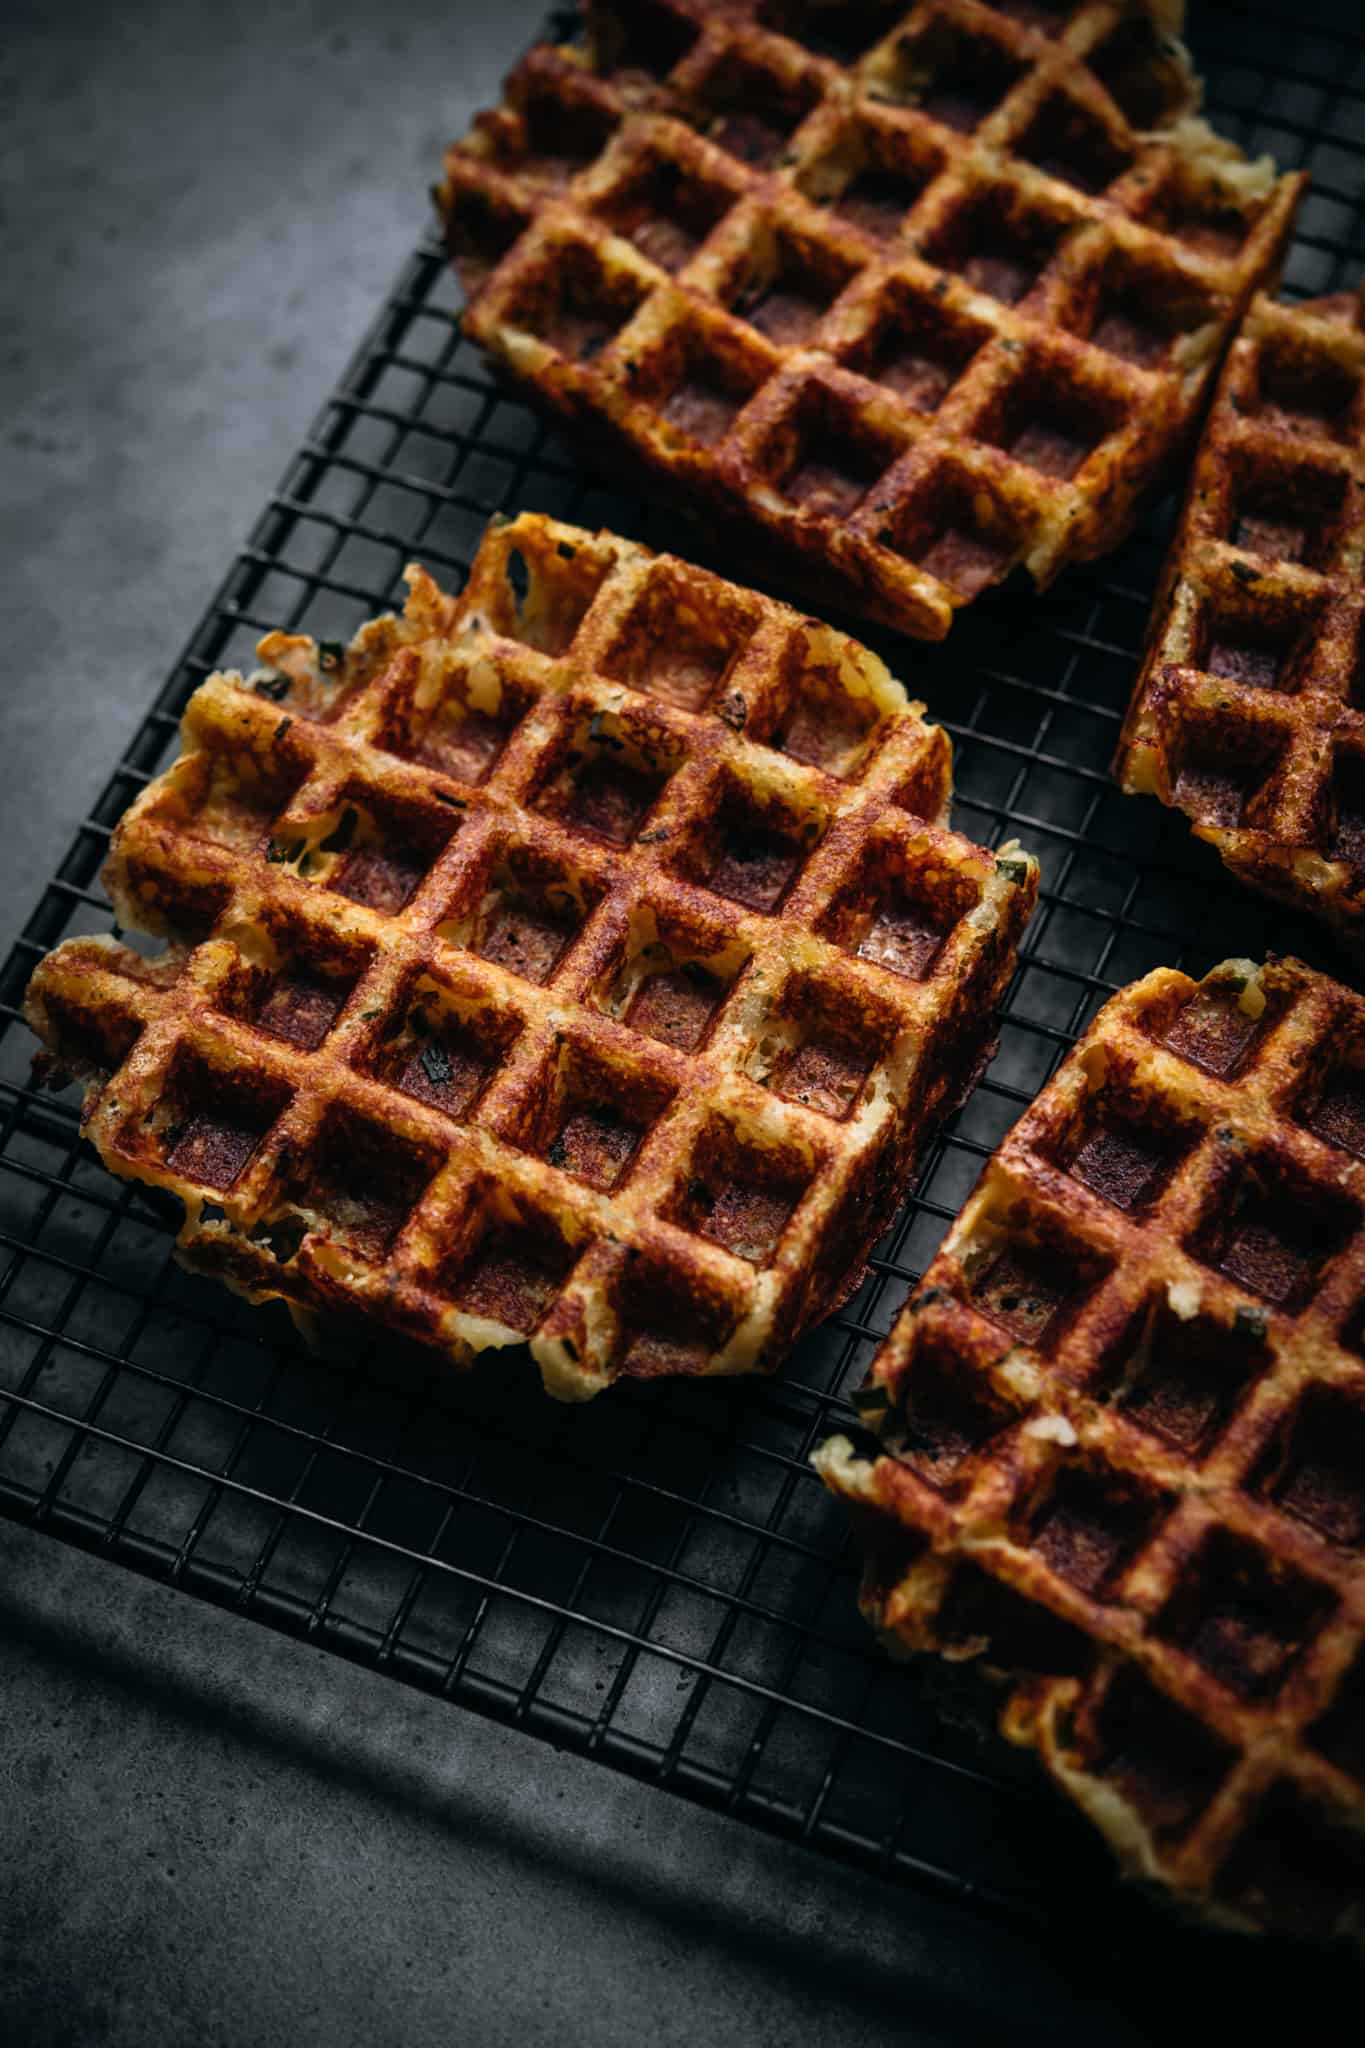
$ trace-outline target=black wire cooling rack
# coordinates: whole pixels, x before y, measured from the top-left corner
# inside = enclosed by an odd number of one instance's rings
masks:
[[[1169,527],[1169,505],[1117,557],[1037,598],[1004,593],[967,613],[943,650],[860,631],[950,729],[957,748],[957,826],[988,844],[1017,834],[1042,857],[1045,888],[1003,1011],[999,1057],[969,1104],[934,1146],[856,1298],[771,1381],[620,1387],[582,1411],[547,1404],[528,1363],[505,1359],[464,1381],[382,1358],[331,1368],[302,1353],[282,1312],[249,1310],[171,1262],[174,1220],[151,1195],[108,1178],[79,1138],[75,1097],[43,1097],[27,1086],[31,1041],[16,1008],[35,960],[57,940],[112,922],[97,879],[112,824],[175,750],[177,714],[212,667],[251,664],[255,637],[275,624],[336,639],[394,601],[409,557],[458,582],[490,513],[528,507],[706,557],[695,536],[590,481],[556,434],[498,388],[459,333],[457,293],[435,240],[420,245],[23,931],[0,982],[0,1510],[18,1519],[467,1706],[805,1842],[1011,1916],[1111,1897],[1106,1859],[1081,1823],[996,1766],[927,1704],[924,1679],[883,1661],[858,1621],[845,1515],[807,1468],[809,1450],[851,1416],[846,1397],[995,1143],[1112,990],[1161,962],[1200,971],[1224,955],[1292,949],[1333,968],[1312,939],[1231,885],[1177,816],[1119,796],[1107,773]],[[1218,126],[1314,176],[1285,278],[1294,297],[1352,285],[1365,267],[1365,34],[1310,3],[1293,15],[1197,6],[1191,36]]]

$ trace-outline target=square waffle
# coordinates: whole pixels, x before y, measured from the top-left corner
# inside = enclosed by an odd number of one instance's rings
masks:
[[[71,939],[39,965],[25,1001],[52,1079],[87,1079],[86,1128],[107,1167],[183,1198],[182,1258],[256,1300],[277,1296],[318,1337],[349,1324],[433,1344],[454,1363],[527,1340],[552,1394],[586,1398],[614,1378],[774,1369],[799,1331],[851,1291],[927,1134],[975,1078],[1037,889],[1037,864],[1011,846],[997,857],[946,830],[952,748],[873,655],[838,632],[670,557],[530,515],[491,527],[458,601],[414,569],[406,614],[372,621],[347,648],[275,633],[262,641],[263,674],[210,676],[185,711],[182,755],[138,798],[115,833],[105,879],[122,925],[171,937],[168,954],[152,962],[112,939]]]
[[[1003,1734],[1032,1749],[1134,1872],[1220,1923],[1365,1941],[1365,999],[1293,961],[1224,964],[1199,983],[1163,968],[1117,995],[1000,1146],[880,1353],[856,1405],[881,1442],[835,1438],[816,1455],[827,1484],[854,1503],[869,1546],[861,1605],[892,1647],[977,1663],[1004,1687]]]
[[[1365,400],[1365,287],[1360,297],[1338,296],[1289,307],[1258,296],[1231,350],[1203,438],[1115,764],[1123,788],[1180,808],[1239,878],[1326,921],[1358,955],[1365,951]]]
[[[1247,160],[1194,117],[1199,83],[1161,25],[1176,9],[1112,4],[989,7],[972,0],[842,7],[760,0],[598,0],[586,8],[587,47],[535,47],[508,79],[505,101],[448,152],[437,200],[469,302],[464,328],[512,378],[589,437],[592,452],[731,534],[747,556],[823,595],[928,639],[943,637],[956,609],[1021,565],[1037,584],[1117,544],[1142,492],[1186,440],[1231,330],[1256,286],[1276,273],[1304,180]]]

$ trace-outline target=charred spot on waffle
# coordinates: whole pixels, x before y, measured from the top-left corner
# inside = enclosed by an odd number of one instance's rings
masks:
[[[884,1609],[906,1577],[929,1549],[929,1539],[921,1532],[910,1528],[872,1509],[849,1502],[851,1528],[863,1559],[860,1598],[874,1613]]]
[[[493,864],[484,900],[479,908],[471,938],[473,949],[483,958],[540,987],[552,981],[598,900],[597,890],[526,848],[511,844]]]
[[[608,269],[594,251],[579,242],[557,245],[554,262],[525,277],[506,317],[510,325],[535,335],[571,363],[590,366],[631,318],[645,297],[645,288],[636,277]]]
[[[1003,188],[992,187],[964,199],[922,246],[926,259],[942,269],[959,274],[967,284],[1009,306],[1025,301],[1044,277],[1068,229],[1067,221],[1034,207],[1024,208]]]
[[[978,437],[1004,449],[1016,461],[1045,476],[1068,481],[1125,422],[1125,402],[1093,383],[1083,383],[1073,369],[1039,359],[1029,361],[991,401],[972,429]]]
[[[990,328],[895,280],[890,280],[870,328],[845,356],[848,367],[895,394],[916,412],[933,414],[990,336]]]
[[[1049,35],[1058,35],[1076,10],[1077,0],[989,0],[994,10],[1028,27]]]
[[[1194,661],[1203,671],[1246,687],[1292,693],[1298,685],[1301,657],[1311,646],[1321,623],[1321,606],[1296,597],[1287,600],[1277,594],[1262,592],[1259,578],[1248,587],[1236,581],[1202,604],[1195,630]]]
[[[840,219],[880,241],[893,241],[899,233],[904,218],[927,185],[932,174],[915,165],[902,168],[870,165],[856,171],[831,206]]]
[[[474,1244],[450,1262],[441,1277],[442,1288],[457,1308],[470,1315],[490,1320],[527,1337],[536,1327],[562,1289],[581,1249],[567,1240],[558,1221],[548,1211],[529,1209],[513,1220],[490,1220],[478,1235]]]
[[[1089,1101],[1075,1128],[1067,1134],[1059,1160],[1069,1174],[1107,1202],[1128,1214],[1140,1214],[1157,1200],[1201,1133],[1171,1117],[1151,1116],[1147,1107],[1126,1100],[1115,1089]]]
[[[1289,1932],[1318,1940],[1355,1922],[1365,1890],[1365,1853],[1358,1834],[1333,1821],[1287,1780],[1273,1786],[1250,1829],[1234,1849],[1219,1874],[1217,1885],[1220,1901],[1250,1915],[1266,1918]]]
[[[1232,1748],[1131,1666],[1125,1666],[1105,1685],[1099,1703],[1085,1714],[1077,1739],[1088,1768],[1136,1810],[1158,1842],[1179,1841],[1208,1807],[1236,1758]]]
[[[551,554],[539,549],[526,553],[509,538],[503,545],[503,574],[491,580],[487,592],[489,607],[487,621],[494,631],[549,657],[558,658],[569,651],[584,620],[615,561],[610,547],[581,546]],[[529,697],[499,673],[496,685],[496,702],[480,707],[499,723],[514,724],[529,707]],[[476,684],[481,694],[490,690],[487,675],[481,670]],[[476,687],[473,676],[456,685],[468,695]]]
[[[1289,734],[1278,725],[1236,726],[1218,712],[1190,708],[1182,716],[1173,752],[1172,800],[1200,826],[1224,830],[1256,827],[1273,798],[1273,785],[1283,758]]]
[[[85,1008],[56,991],[45,993],[44,1010],[51,1030],[47,1042],[55,1064],[46,1070],[54,1081],[58,1070],[65,1076],[93,1074],[108,1075],[116,1071],[132,1051],[145,1029],[142,1019],[118,1002],[103,1001],[98,1007]]]
[[[1144,1547],[1172,1505],[1169,1500],[1119,1474],[1078,1462],[1069,1462],[1048,1479],[1041,1497],[1031,1500],[1024,1511],[1020,1538],[1049,1570],[1092,1598],[1112,1597],[1128,1565]]]
[[[988,1668],[1023,1673],[1069,1675],[1084,1670],[1092,1649],[1083,1631],[1054,1614],[1048,1607],[996,1579],[975,1563],[958,1563],[940,1617],[941,1638],[952,1653],[979,1655]]]
[[[1155,1625],[1157,1633],[1196,1661],[1215,1682],[1247,1701],[1272,1698],[1335,1604],[1328,1589],[1221,1526],[1208,1532]]]
[[[842,780],[860,775],[878,743],[883,714],[875,701],[852,688],[849,675],[837,658],[821,659],[828,646],[811,634],[795,637],[787,652],[779,682],[780,703],[768,743],[791,757]]]
[[[675,737],[653,717],[639,717],[629,710],[619,712],[582,711],[547,766],[535,807],[570,831],[610,847],[624,848],[635,841],[684,755]]]
[[[877,540],[950,588],[963,603],[1008,574],[1022,537],[1017,519],[1000,495],[959,468],[952,458],[945,458],[899,507],[893,507],[886,525],[878,531]]]
[[[611,1192],[627,1179],[644,1138],[673,1101],[673,1087],[647,1072],[606,1059],[574,1040],[565,1040],[556,1049],[522,1112],[513,1140],[569,1176],[600,1192]]]
[[[686,928],[667,918],[658,925],[653,936],[637,938],[628,945],[624,957],[613,964],[604,990],[606,1011],[643,1035],[681,1052],[695,1052],[705,1045],[731,991],[750,959],[748,948],[736,944],[727,934],[701,924]]]
[[[1310,1738],[1315,1748],[1339,1769],[1365,1787],[1365,1649],[1361,1649],[1341,1680],[1335,1699],[1310,1730]]]
[[[1290,1164],[1266,1155],[1227,1160],[1220,1169],[1203,1218],[1192,1236],[1190,1249],[1206,1264],[1276,1308],[1292,1315],[1304,1307],[1316,1292],[1323,1271],[1359,1225],[1355,1206],[1339,1192],[1306,1181]]]
[[[713,1020],[727,992],[727,983],[701,962],[686,961],[675,967],[662,968],[644,978],[625,1018],[634,1029],[683,1051],[696,1050],[704,1043]]]
[[[634,244],[645,257],[671,273],[687,264],[733,203],[737,189],[719,180],[690,170],[670,155],[652,153],[633,165],[619,184],[597,204],[597,209],[616,231]]]
[[[692,306],[634,358],[629,375],[631,399],[658,412],[659,432],[667,445],[683,441],[697,448],[713,448],[729,434],[740,412],[772,373],[774,365],[769,348],[744,329],[724,322]]]
[[[780,349],[805,345],[854,274],[857,265],[826,243],[795,237],[785,229],[764,230],[731,280],[727,297],[731,311]]]
[[[531,217],[528,209],[465,184],[451,184],[438,197],[442,198],[448,251],[459,263],[471,289],[476,289],[485,281],[527,227]]]
[[[758,790],[728,770],[710,797],[706,815],[678,857],[679,871],[744,909],[760,913],[774,913],[788,896],[807,857],[822,837],[826,820],[817,809],[800,809],[780,798]]]
[[[731,1305],[706,1293],[697,1282],[683,1283],[673,1268],[656,1265],[647,1255],[631,1254],[619,1287],[619,1333],[616,1368],[621,1377],[646,1380],[674,1376],[695,1376],[705,1371],[711,1357],[725,1345],[737,1322]]]
[[[1178,1316],[1163,1294],[1140,1305],[1088,1384],[1088,1392],[1129,1422],[1190,1460],[1204,1457],[1254,1384],[1270,1368],[1271,1354],[1265,1340],[1265,1314],[1254,1310],[1237,1313],[1230,1327],[1206,1315]]]
[[[758,387],[741,379],[727,377],[724,370],[704,362],[698,362],[681,377],[662,404],[661,415],[671,428],[703,447],[713,447],[728,435],[739,413]]]
[[[304,1051],[315,1050],[324,1040],[345,1005],[354,983],[341,978],[328,978],[303,968],[293,972],[287,970],[275,977],[264,994],[253,1020],[259,1029]]]
[[[1350,440],[1362,389],[1361,375],[1342,364],[1325,350],[1288,336],[1271,336],[1261,342],[1257,360],[1257,403],[1260,418],[1275,431],[1301,437],[1342,442]]]
[[[195,757],[194,781],[187,780],[190,809],[188,829],[196,835],[239,855],[264,855],[270,845],[274,821],[286,808],[303,781],[307,766],[303,760],[276,749],[264,763],[253,758],[249,769],[243,769],[229,756],[207,748]]]
[[[1334,747],[1327,806],[1327,849],[1332,859],[1346,864],[1354,870],[1365,869],[1365,754],[1345,743]]]
[[[521,175],[555,186],[565,184],[604,150],[615,124],[613,116],[593,100],[570,93],[531,89],[521,108],[521,135],[505,151],[509,167]]]
[[[1054,89],[1042,102],[1022,135],[1012,145],[1015,151],[1051,176],[1092,195],[1102,192],[1133,166],[1134,152],[1118,141],[1093,111],[1062,89]]]
[[[813,517],[844,522],[902,452],[896,441],[869,421],[854,403],[819,379],[807,383],[769,434],[760,461],[782,497]]]
[[[363,1261],[378,1264],[386,1257],[443,1161],[441,1153],[381,1124],[345,1103],[332,1105],[305,1156],[294,1161],[286,1196],[299,1212],[315,1211],[327,1219],[331,1236]]]
[[[1111,249],[1088,274],[1074,310],[1066,316],[1080,334],[1111,355],[1145,369],[1161,368],[1184,338],[1219,321],[1220,304],[1209,292],[1179,271],[1125,250]]]
[[[727,1251],[761,1269],[771,1263],[784,1230],[811,1182],[811,1166],[794,1147],[761,1145],[742,1136],[726,1119],[713,1118],[698,1137],[684,1174],[672,1198],[669,1215],[685,1229],[711,1240]]]
[[[442,695],[429,710],[405,720],[402,728],[385,738],[389,750],[470,787],[481,786],[495,771],[510,737],[530,706],[530,697],[501,679],[495,707],[476,705],[468,695],[469,679],[461,673],[452,674]]]
[[[996,109],[1026,69],[1006,46],[987,33],[969,31],[947,20],[931,18],[926,28],[903,35],[872,63],[868,86],[874,97],[911,107],[961,134],[970,134]]]
[[[879,42],[895,22],[903,17],[902,0],[765,0],[758,17],[764,25],[796,39],[817,54],[842,63],[852,63]]]
[[[769,169],[783,152],[791,135],[820,100],[820,83],[815,73],[783,76],[729,50],[719,57],[698,88],[694,118],[708,139],[754,169]]]
[[[217,992],[217,1008],[252,1024],[257,1030],[302,1052],[316,1051],[339,1020],[357,984],[371,962],[372,952],[337,937],[327,926],[310,924],[274,930],[275,964],[256,964],[243,952]]]
[[[633,0],[629,9],[594,9],[591,21],[595,67],[607,76],[636,73],[647,79],[662,79],[690,53],[699,32],[696,24],[680,19],[671,7],[656,0]]]
[[[838,1122],[854,1112],[873,1068],[886,1057],[898,1029],[894,1013],[869,1000],[860,989],[856,1003],[837,982],[798,973],[783,988],[770,1028],[776,1050],[763,1078],[771,1092]]]
[[[846,697],[832,694],[822,701],[814,692],[794,704],[775,740],[780,749],[792,757],[841,778],[855,772],[877,723],[875,712]]]
[[[222,880],[199,879],[186,870],[184,862],[160,847],[142,845],[129,848],[124,861],[128,888],[145,903],[156,906],[157,915],[176,947],[193,947],[208,939],[231,900],[231,884]]]
[[[755,628],[757,619],[717,586],[711,603],[694,588],[686,588],[666,567],[654,572],[603,661],[603,673],[691,712],[702,711],[721,693]]]
[[[1232,545],[1263,559],[1325,569],[1335,554],[1345,509],[1348,481],[1344,473],[1308,464],[1249,457],[1239,462],[1235,470],[1227,537]]]
[[[581,1101],[572,1106],[545,1154],[550,1163],[593,1187],[606,1191],[615,1188],[624,1178],[644,1133],[642,1126],[632,1123],[610,1102]]]
[[[882,1428],[881,1448],[938,1491],[957,1497],[968,1488],[977,1458],[988,1454],[1002,1433],[1018,1421],[1018,1415],[995,1396],[984,1379],[965,1367],[946,1345],[941,1351],[926,1343],[917,1352],[896,1389],[894,1408]]]
[[[1238,257],[1264,203],[1237,193],[1208,176],[1200,176],[1185,162],[1175,161],[1148,208],[1147,224],[1179,241],[1201,257],[1224,261]]]
[[[1019,1238],[1008,1240],[989,1255],[971,1280],[972,1305],[1014,1340],[1046,1351],[1053,1347],[1067,1325],[1094,1290],[1103,1273],[1096,1255],[1068,1242],[1033,1242]]]
[[[797,185],[814,204],[825,206],[840,224],[846,224],[882,243],[891,243],[899,236],[907,214],[944,164],[944,151],[912,138],[884,118],[872,118],[867,111],[851,115],[825,151],[803,168]]]
[[[1191,82],[1186,63],[1168,38],[1162,36],[1152,20],[1144,16],[1130,16],[1113,29],[1085,60],[1133,128],[1141,132],[1160,128],[1190,106]]]
[[[288,1105],[292,1093],[285,1083],[261,1068],[217,1067],[186,1047],[179,1048],[172,1063],[152,1134],[156,1152],[172,1172],[222,1193],[234,1185]]]
[[[1359,1159],[1365,1159],[1365,1047],[1349,1016],[1337,1016],[1316,1051],[1295,1105],[1296,1119],[1322,1141]]]
[[[409,904],[459,828],[459,813],[445,808],[437,815],[415,804],[402,803],[369,790],[356,790],[344,798],[336,822],[315,845],[310,841],[295,864],[299,873],[357,904],[385,915],[396,915]],[[281,849],[288,862],[292,847]]]
[[[1365,1397],[1353,1397],[1343,1389],[1317,1385],[1308,1389],[1265,1447],[1253,1477],[1253,1488],[1329,1543],[1358,1549],[1365,1540]]]
[[[1210,977],[1173,1005],[1165,1004],[1148,1019],[1147,1027],[1159,1044],[1222,1081],[1231,1081],[1243,1074],[1256,1056],[1264,1040],[1284,1012],[1284,1002],[1277,993],[1252,990],[1240,975],[1221,974]]]
[[[934,970],[955,927],[980,901],[980,885],[970,876],[953,867],[926,847],[922,852],[894,837],[873,842],[821,921],[820,930],[851,955],[911,981],[925,980]]]
[[[471,1115],[494,1073],[506,1060],[522,1029],[521,1019],[486,1002],[462,1007],[452,992],[426,976],[408,982],[388,1017],[375,1020],[375,1032],[361,1063],[380,1080],[429,1107],[460,1121]]]

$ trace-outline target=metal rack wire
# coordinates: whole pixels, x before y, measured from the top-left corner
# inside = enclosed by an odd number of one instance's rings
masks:
[[[856,1618],[845,1517],[806,1468],[809,1449],[848,1416],[847,1395],[996,1140],[1112,990],[1161,961],[1191,967],[1277,945],[1333,966],[1301,932],[1232,886],[1178,818],[1119,796],[1106,774],[1170,520],[1166,506],[1119,556],[1038,599],[1008,591],[968,613],[943,651],[868,634],[953,733],[958,759],[957,824],[987,843],[1017,834],[1043,858],[1045,890],[1002,1015],[1000,1052],[983,1085],[929,1154],[857,1297],[769,1383],[624,1386],[583,1412],[550,1407],[528,1365],[505,1360],[462,1383],[405,1359],[326,1366],[302,1353],[281,1313],[249,1311],[171,1263],[174,1220],[147,1192],[112,1182],[79,1139],[75,1101],[33,1092],[18,1002],[35,959],[62,936],[111,923],[97,877],[113,822],[175,749],[176,716],[212,667],[249,664],[256,634],[275,624],[336,639],[394,600],[407,558],[458,581],[490,513],[527,506],[706,557],[695,536],[592,483],[554,432],[500,390],[459,333],[456,290],[434,239],[419,246],[26,926],[0,977],[0,1511],[436,1693],[771,1829],[1005,1915],[1028,1914],[1046,1885],[1102,1899],[1107,1866],[1087,1830],[993,1767],[929,1703],[924,1679],[885,1664]],[[1285,281],[1296,297],[1350,285],[1365,267],[1365,34],[1310,6],[1287,14],[1197,9],[1192,39],[1216,122],[1243,143],[1315,173]]]

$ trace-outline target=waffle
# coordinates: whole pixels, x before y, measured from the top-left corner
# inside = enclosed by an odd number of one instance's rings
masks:
[[[1028,1748],[1109,1840],[1126,1866],[1218,1923],[1365,1941],[1365,1000],[1296,962],[1226,963],[1200,982],[1160,969],[1116,996],[999,1148],[878,1357],[857,1405],[881,1441],[835,1438],[816,1455],[827,1484],[854,1503],[869,1543],[861,1605],[892,1647],[977,1662],[1004,1687],[1003,1733]]]
[[[314,1337],[381,1331],[436,1346],[455,1364],[527,1340],[551,1394],[587,1398],[615,1378],[772,1370],[800,1330],[847,1295],[895,1205],[918,1147],[975,1076],[1037,887],[1037,863],[1011,846],[994,856],[946,830],[952,748],[873,655],[838,632],[672,558],[530,515],[491,527],[458,601],[414,569],[406,613],[365,626],[348,649],[275,633],[261,642],[262,675],[212,675],[186,709],[182,755],[136,801],[116,832],[105,877],[120,923],[173,939],[155,962],[108,938],[73,938],[38,966],[25,1003],[51,1079],[87,1078],[86,1128],[109,1170],[167,1188],[185,1200],[182,1258],[256,1300],[278,1296]]]
[[[1255,287],[1276,272],[1304,180],[1246,160],[1193,115],[1199,82],[1157,25],[1178,10],[1094,0],[1075,8],[933,0],[918,7],[602,0],[587,7],[587,48],[537,46],[511,75],[503,103],[448,152],[437,202],[470,303],[463,326],[508,375],[589,439],[593,455],[728,533],[746,560],[922,638],[942,638],[956,609],[1021,565],[1037,584],[1117,544],[1141,493],[1186,440],[1228,337]]]
[[[1144,661],[1114,768],[1128,793],[1150,793],[1182,811],[1241,879],[1328,922],[1358,958],[1365,950],[1365,360],[1365,297],[1342,295],[1290,308],[1258,296],[1228,357],[1164,578]]]

